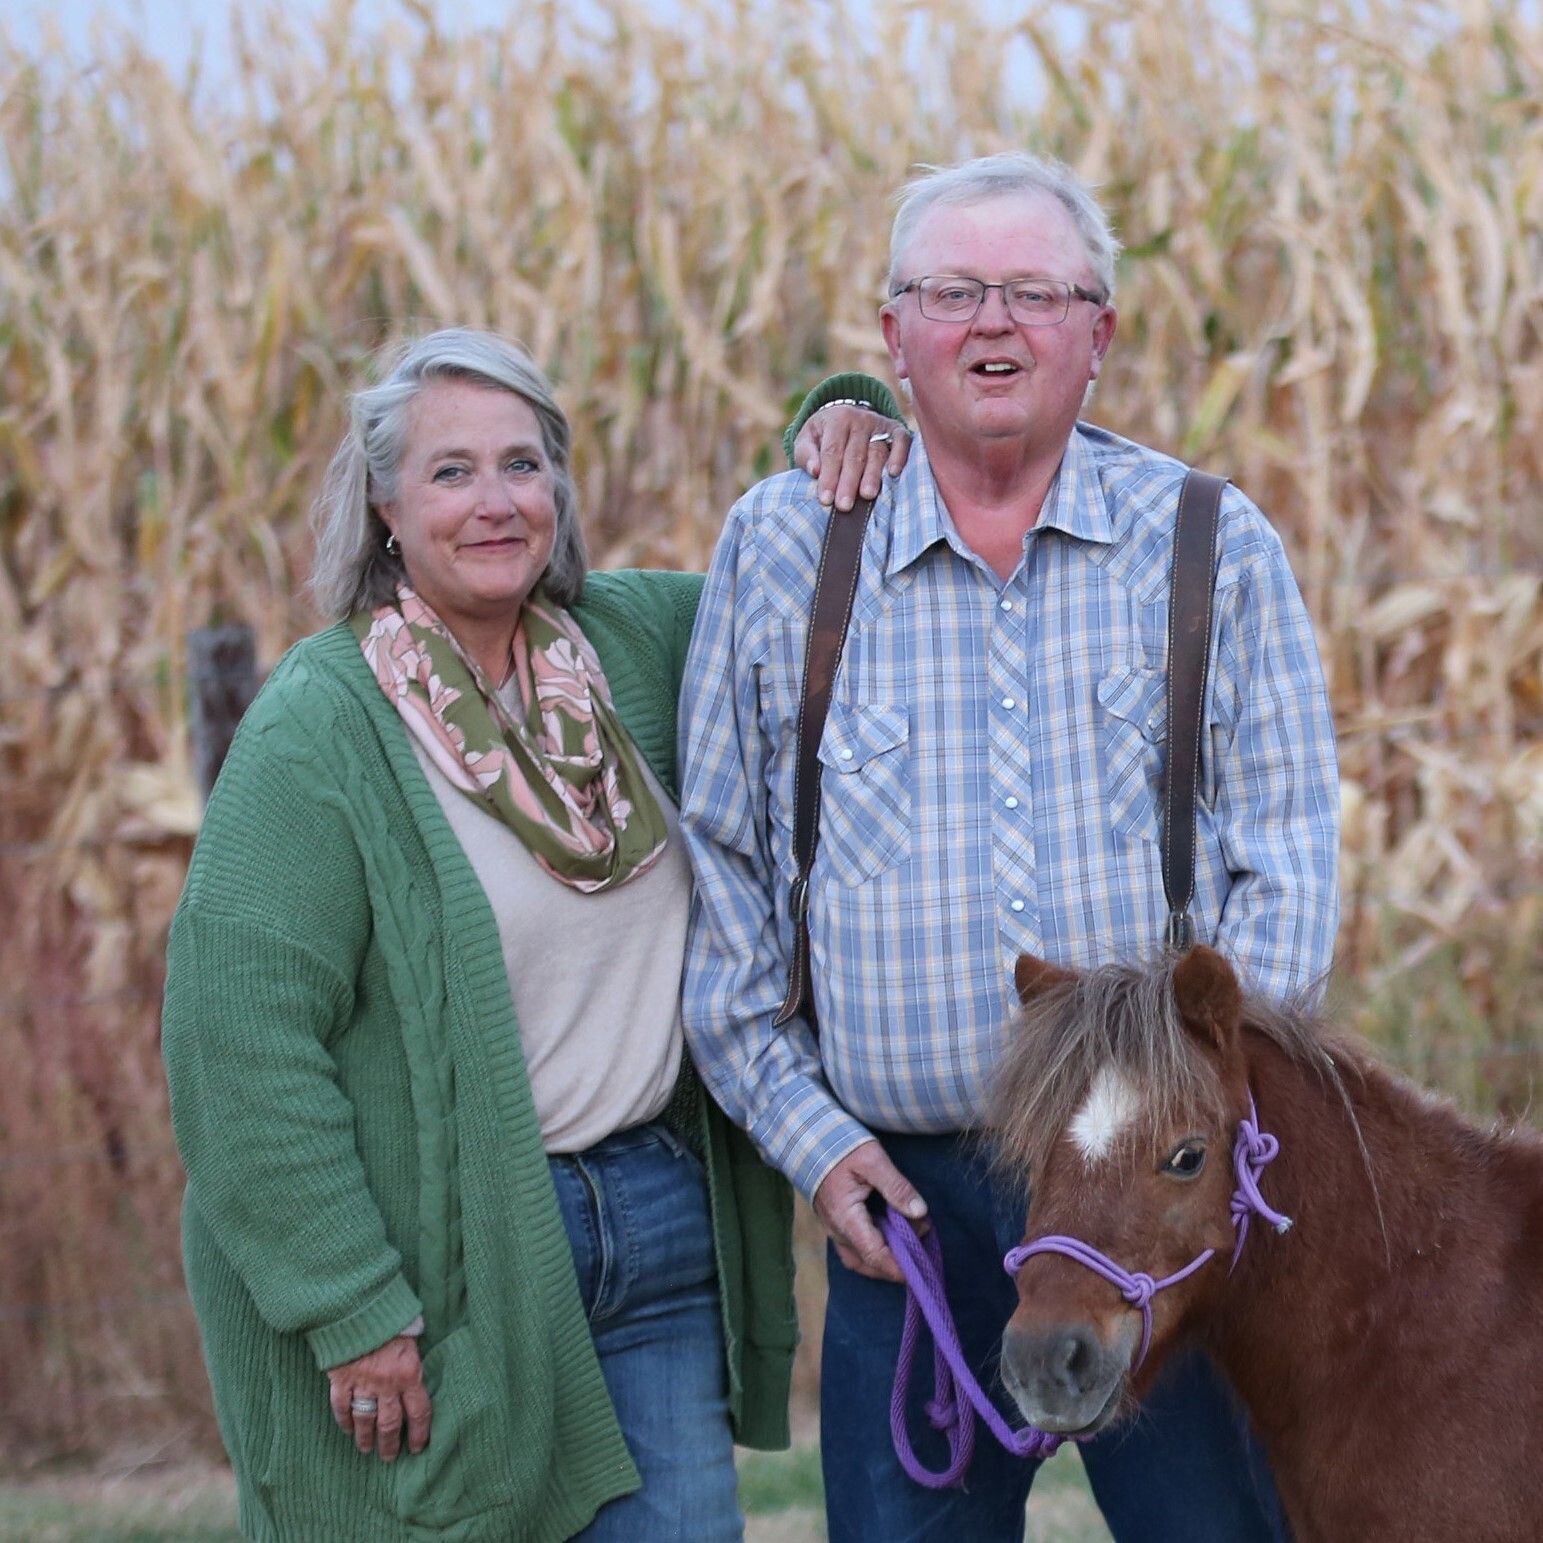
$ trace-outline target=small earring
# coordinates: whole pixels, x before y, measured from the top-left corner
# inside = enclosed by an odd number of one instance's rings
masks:
[[[401,549],[395,531],[389,531],[383,547],[388,555],[395,557],[400,556]]]

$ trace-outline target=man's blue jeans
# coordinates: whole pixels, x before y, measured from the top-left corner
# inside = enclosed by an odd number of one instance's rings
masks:
[[[842,1266],[831,1248],[821,1383],[822,1453],[830,1543],[1022,1543],[1029,1490],[1038,1464],[1008,1455],[981,1425],[964,1489],[934,1491],[917,1484],[901,1470],[891,1442],[888,1412],[904,1309],[903,1288],[857,1275]],[[1194,1352],[1169,1366],[1134,1420],[1080,1447],[1090,1484],[1117,1543],[1282,1543],[1288,1536],[1268,1469],[1239,1407],[1207,1358]],[[1002,1267],[1003,1253],[1023,1239],[1025,1211],[1022,1195],[992,1173],[978,1144],[970,1138],[885,1135],[880,1138],[891,1159],[927,1200],[942,1243],[948,1297],[966,1353],[980,1382],[1014,1425],[1022,1423],[999,1384],[1000,1336],[1017,1302],[1015,1286]],[[922,1408],[932,1391],[932,1356],[918,1355],[908,1395],[909,1427],[918,1459],[934,1472],[947,1466],[946,1438],[933,1430]]]
[[[601,1367],[625,1439],[643,1480],[642,1489],[605,1505],[579,1537],[587,1543],[721,1543],[742,1538],[728,1411],[722,1329],[705,1174],[700,1163],[663,1124],[655,1122],[617,1134],[577,1155],[552,1157],[549,1161]]]

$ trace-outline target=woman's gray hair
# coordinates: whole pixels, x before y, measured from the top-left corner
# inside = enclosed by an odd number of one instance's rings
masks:
[[[492,333],[458,328],[441,330],[391,350],[381,382],[356,392],[350,399],[350,427],[334,455],[312,514],[316,551],[310,586],[317,606],[328,617],[339,618],[388,603],[406,577],[401,558],[384,550],[388,531],[374,506],[395,499],[410,405],[426,385],[441,379],[465,381],[511,392],[529,404],[536,416],[553,478],[556,519],[553,550],[541,582],[555,601],[569,606],[579,599],[588,568],[570,465],[570,428],[545,375],[522,348]]]
[[[912,180],[901,190],[891,235],[888,286],[891,295],[907,279],[901,275],[901,264],[916,227],[924,214],[938,204],[965,206],[1010,196],[1045,194],[1059,201],[1071,217],[1105,300],[1113,298],[1116,262],[1120,249],[1107,215],[1086,183],[1061,161],[1024,152],[1005,152],[946,167],[922,166],[923,175]]]

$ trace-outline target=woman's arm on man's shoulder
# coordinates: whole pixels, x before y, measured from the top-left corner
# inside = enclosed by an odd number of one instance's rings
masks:
[[[860,372],[848,372],[826,378],[809,393],[783,436],[783,447],[790,466],[804,471],[818,481],[820,502],[844,512],[851,509],[857,498],[877,498],[884,474],[898,476],[907,462],[911,437],[896,399],[884,382]]]

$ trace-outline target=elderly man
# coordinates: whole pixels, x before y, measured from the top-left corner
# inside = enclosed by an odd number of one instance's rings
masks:
[[[985,1387],[994,1385],[1000,1334],[1016,1300],[1000,1259],[1023,1234],[1022,1201],[993,1177],[974,1137],[1010,1006],[1012,963],[1024,951],[1079,967],[1154,951],[1167,918],[1158,855],[1172,533],[1183,465],[1078,420],[1114,335],[1114,244],[1104,212],[1062,165],[1006,154],[931,173],[907,187],[895,221],[882,336],[914,402],[920,439],[903,474],[886,485],[867,529],[850,629],[824,735],[820,842],[808,909],[818,1034],[803,1020],[773,1027],[789,968],[793,772],[804,650],[825,511],[806,477],[775,476],[747,493],[730,514],[702,599],[683,695],[683,823],[698,879],[685,997],[687,1038],[717,1099],[812,1202],[832,1241],[823,1369],[822,1438],[831,1539],[1021,1539],[1032,1466],[979,1441],[966,1489],[931,1492],[907,1479],[890,1448],[888,1409],[904,1295],[870,1208],[879,1198],[937,1226],[960,1334]],[[1337,778],[1329,709],[1309,620],[1274,533],[1248,499],[1229,488],[1221,512],[1193,909],[1197,935],[1226,951],[1256,988],[1283,997],[1312,989],[1327,969],[1336,928]],[[1095,1494],[1118,1539],[1244,1540],[1282,1535],[1272,1485],[1228,1394],[1198,1354],[1163,1378],[1135,1421],[1082,1448]],[[911,1391],[911,1431],[926,1432],[919,1387]]]

